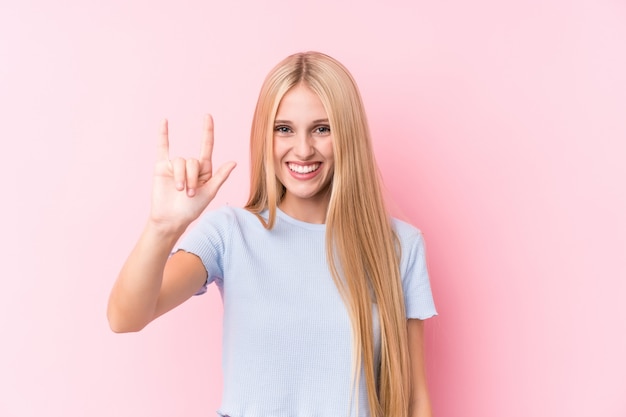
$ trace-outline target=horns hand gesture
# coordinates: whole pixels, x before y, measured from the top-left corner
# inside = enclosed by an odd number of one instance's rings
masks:
[[[213,121],[211,116],[207,114],[205,122],[204,131],[199,159],[169,158],[169,145],[168,124],[167,120],[163,120],[158,145],[158,159],[155,168],[152,199],[151,220],[161,226],[174,229],[185,228],[198,217],[213,199],[219,189],[236,165],[233,161],[226,163],[213,172],[212,155],[214,142]]]

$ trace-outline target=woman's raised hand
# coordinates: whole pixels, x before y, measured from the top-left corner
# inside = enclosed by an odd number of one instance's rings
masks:
[[[155,224],[168,230],[176,230],[185,229],[191,222],[197,218],[213,199],[219,189],[236,165],[234,162],[225,163],[213,173],[212,154],[214,142],[213,121],[211,116],[207,114],[205,122],[204,133],[199,159],[169,158],[169,140],[167,119],[162,123],[158,148],[158,158],[155,169],[150,220]]]

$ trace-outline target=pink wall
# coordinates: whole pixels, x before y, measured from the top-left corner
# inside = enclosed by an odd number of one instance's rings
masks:
[[[282,57],[298,50],[318,49],[334,55],[351,68],[361,87],[368,108],[381,168],[396,212],[425,231],[433,288],[441,315],[428,323],[428,365],[434,406],[438,417],[626,416],[626,302],[626,5],[619,0],[439,1],[348,2],[339,0],[246,2],[160,1],[9,1],[0,4],[0,117],[2,121],[2,165],[1,247],[3,270],[0,291],[0,417],[212,416],[219,400],[219,299],[215,291],[191,301],[138,334],[114,335],[108,329],[104,312],[109,289],[146,218],[158,120],[169,116],[175,153],[195,155],[204,111],[213,112],[216,122],[216,160],[236,159],[239,165],[215,203],[242,204],[247,192],[247,138],[254,102],[264,74]]]

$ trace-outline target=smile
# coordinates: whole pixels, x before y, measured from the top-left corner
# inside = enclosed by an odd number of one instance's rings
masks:
[[[319,168],[321,164],[320,163],[316,163],[309,165],[300,165],[292,163],[288,163],[288,166],[290,170],[296,173],[302,174],[306,174],[315,171]]]

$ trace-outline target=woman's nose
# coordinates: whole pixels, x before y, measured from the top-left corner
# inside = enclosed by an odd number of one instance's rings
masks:
[[[301,134],[298,134],[296,138],[296,142],[294,146],[294,154],[298,157],[304,159],[308,158],[314,155],[315,151],[313,144],[313,139],[309,133],[305,133]]]

